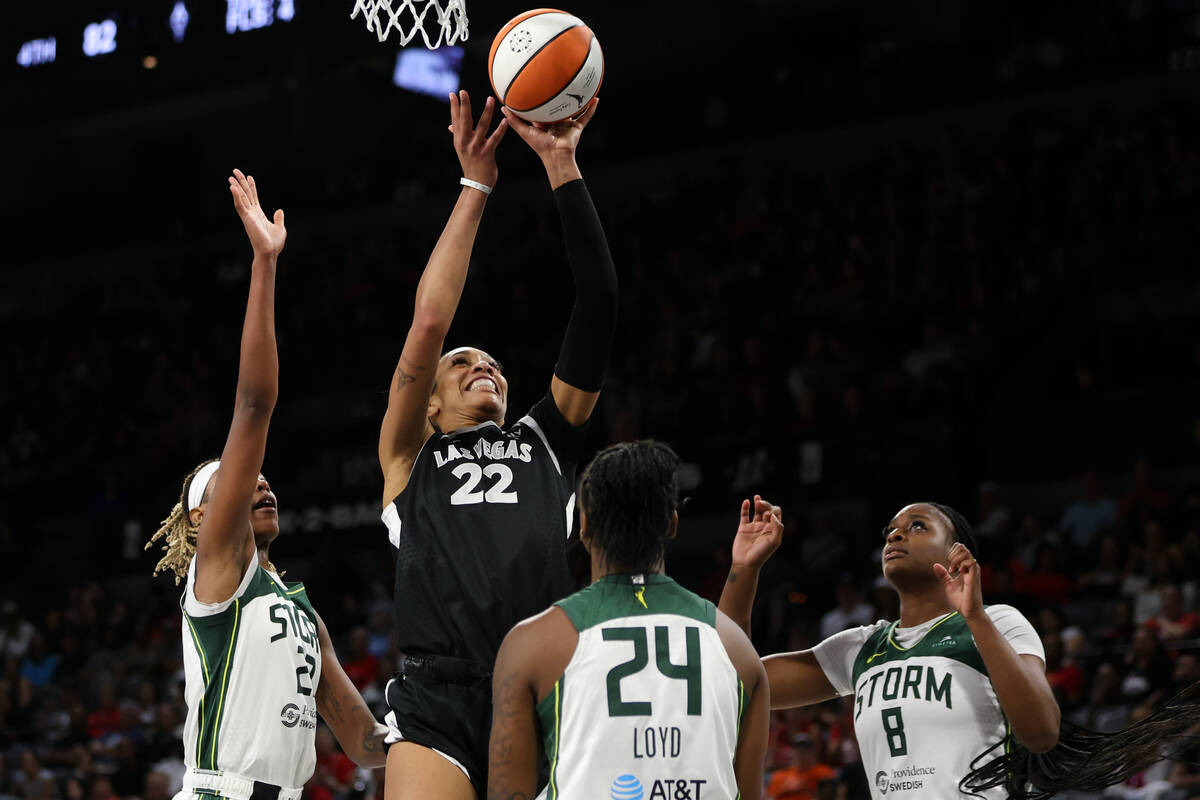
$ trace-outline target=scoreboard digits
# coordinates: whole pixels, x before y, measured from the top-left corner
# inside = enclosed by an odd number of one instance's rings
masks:
[[[117,26],[115,20],[106,19],[99,22],[89,24],[84,28],[83,43],[83,54],[90,58],[116,51],[116,44]]]
[[[22,43],[16,52],[16,63],[24,69],[55,63],[59,55],[58,41],[81,41],[82,54],[89,59],[116,52],[120,44],[118,23],[121,17],[92,20],[83,26],[80,40],[64,31],[58,34],[31,39]],[[224,27],[227,34],[236,34],[270,27],[277,22],[290,22],[296,14],[295,0],[226,0]],[[201,4],[193,0],[190,9],[187,0],[177,0],[161,23],[170,31],[175,44],[183,43],[195,13],[207,13],[208,7],[201,9]],[[132,24],[145,24],[144,20],[134,17]]]
[[[17,63],[23,67],[30,67],[54,62],[56,57],[57,43],[54,37],[42,39],[35,39],[22,44],[17,56]]]

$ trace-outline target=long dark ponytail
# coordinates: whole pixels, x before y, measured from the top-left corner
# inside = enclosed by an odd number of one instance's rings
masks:
[[[1184,737],[1188,728],[1200,720],[1200,682],[1196,682],[1176,695],[1157,711],[1121,731],[1101,733],[1065,721],[1061,723],[1058,744],[1045,753],[1032,753],[1011,735],[974,759],[969,773],[960,781],[959,788],[965,794],[980,798],[985,790],[1002,787],[1012,800],[1046,800],[1064,791],[1098,792],[1123,781],[1164,758],[1168,758]],[[995,757],[992,752],[1003,746],[1007,748],[1004,754]]]
[[[1176,695],[1158,710],[1131,726],[1113,733],[1102,733],[1062,720],[1057,745],[1044,753],[1034,753],[1022,745],[1011,733],[973,759],[970,772],[960,781],[959,789],[969,796],[982,797],[985,790],[1002,787],[1011,800],[1047,800],[1064,791],[1099,792],[1126,779],[1170,755],[1190,726],[1200,720],[1200,681]],[[978,544],[973,530],[963,515],[950,506],[929,502],[951,522],[955,539],[967,546],[975,557],[979,557]]]

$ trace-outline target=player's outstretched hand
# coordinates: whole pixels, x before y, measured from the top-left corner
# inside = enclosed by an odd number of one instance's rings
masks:
[[[469,94],[464,90],[449,95],[451,122],[448,128],[453,135],[454,146],[465,178],[494,187],[498,177],[498,169],[495,155],[498,144],[508,129],[508,120],[502,119],[489,137],[488,131],[494,115],[495,103],[494,98],[488,97],[478,123],[474,122]]]
[[[960,542],[950,548],[947,567],[935,562],[933,566],[934,572],[943,583],[948,601],[964,618],[969,620],[984,612],[981,587],[980,566],[967,547]]]
[[[274,258],[283,250],[287,234],[284,224],[284,213],[281,208],[275,211],[273,221],[268,220],[260,205],[255,181],[253,177],[244,175],[239,169],[234,169],[228,180],[235,207],[243,223],[256,257],[263,256]]]
[[[781,544],[784,528],[782,520],[782,509],[755,495],[753,501],[753,514],[750,500],[744,500],[741,507],[740,523],[736,533],[732,549],[732,564],[757,568],[763,565]]]
[[[545,163],[559,156],[573,157],[583,131],[594,115],[600,98],[594,97],[580,114],[573,118],[553,124],[539,123],[528,123],[507,107],[503,107],[502,111],[511,126],[518,134],[538,155]]]

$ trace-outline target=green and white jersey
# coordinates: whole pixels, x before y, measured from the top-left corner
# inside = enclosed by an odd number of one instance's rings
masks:
[[[551,772],[545,797],[569,800],[681,800],[724,800],[738,796],[733,764],[745,699],[743,686],[715,628],[716,607],[662,575],[609,576],[556,603],[566,613],[579,633],[576,649],[563,674],[537,708]]]
[[[877,800],[903,798],[941,799],[967,797],[957,788],[975,758],[1007,737],[1008,724],[965,619],[953,612],[907,630],[885,621],[840,632],[812,649],[825,675],[840,695],[855,695],[854,722],[861,756],[873,797]],[[1022,614],[1010,605],[993,605],[985,611],[1016,652],[1045,658],[1040,638]],[[989,798],[1005,798],[1002,788],[983,794]]]
[[[181,606],[187,716],[184,727],[185,764],[200,774],[217,772],[289,788],[303,787],[315,768],[316,689],[320,679],[321,656],[316,615],[302,584],[287,584],[254,561],[248,568],[235,594],[226,602],[210,604],[198,602],[194,593],[195,563],[190,567]]]

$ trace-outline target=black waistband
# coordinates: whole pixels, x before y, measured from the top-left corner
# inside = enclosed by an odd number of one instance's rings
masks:
[[[473,684],[490,679],[492,674],[491,667],[476,661],[445,656],[431,655],[405,655],[400,662],[399,675],[418,673],[426,674],[444,683],[463,684]]]
[[[265,783],[258,781],[254,781],[252,793],[249,800],[277,800],[281,790],[279,786]]]

